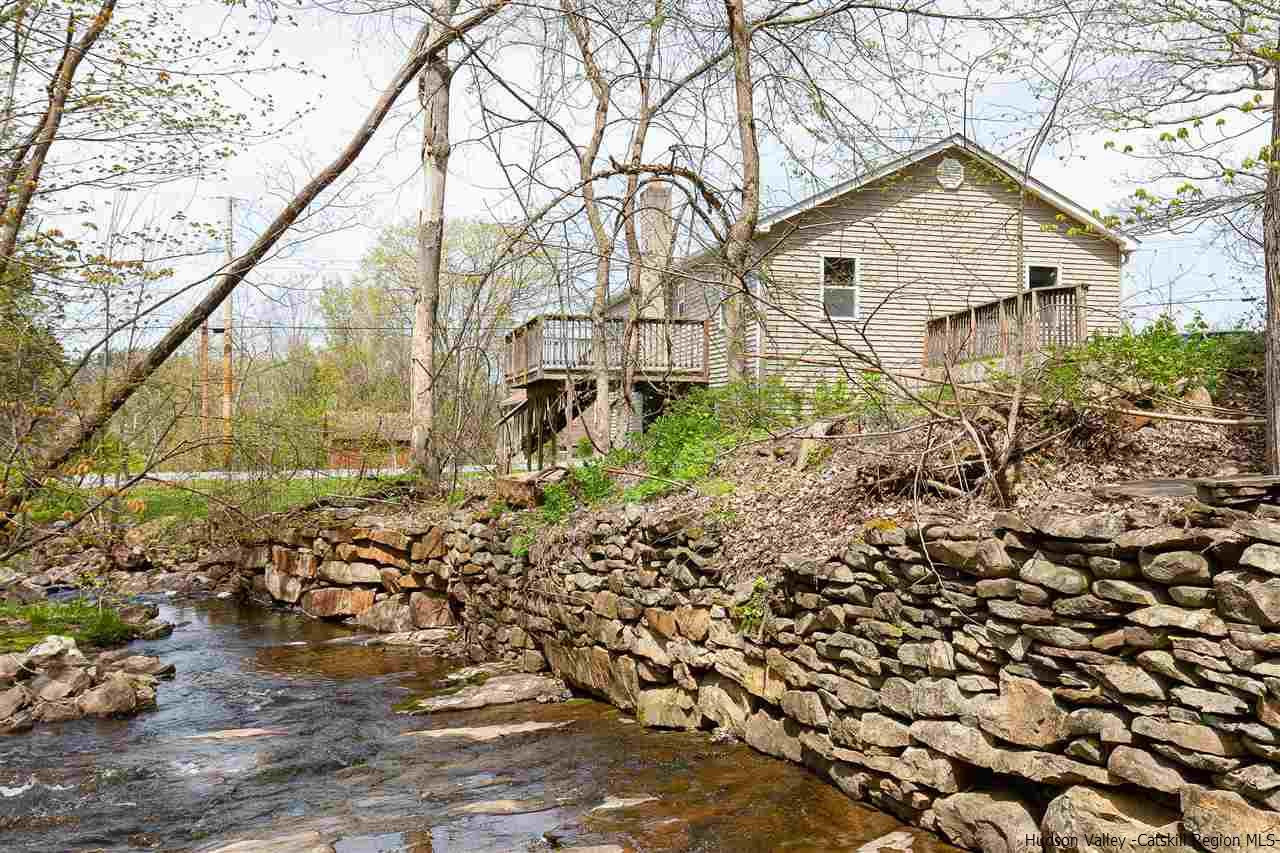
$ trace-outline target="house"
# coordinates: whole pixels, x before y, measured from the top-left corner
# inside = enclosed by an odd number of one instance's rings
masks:
[[[365,410],[331,412],[326,416],[322,429],[327,468],[341,470],[393,467],[403,467],[409,464],[411,437],[411,418],[408,412],[381,412]]]
[[[1012,352],[1021,321],[1028,351],[1073,344],[1093,332],[1120,328],[1121,270],[1137,244],[1110,223],[963,136],[955,135],[763,218],[753,241],[754,266],[746,302],[746,374],[757,380],[776,378],[795,391],[810,392],[818,383],[873,364],[913,381],[946,365],[1001,358]],[[729,380],[725,352],[724,291],[714,249],[681,261],[666,276],[658,273],[670,239],[669,188],[650,184],[641,199],[644,297],[632,357],[643,393],[652,400],[691,384],[723,385]],[[536,437],[538,418],[555,417],[556,407],[570,404],[567,388],[590,376],[591,327],[589,318],[548,315],[532,319],[507,335],[507,380],[528,393],[525,446]],[[625,293],[609,304],[609,368],[620,377],[622,328],[631,307]]]

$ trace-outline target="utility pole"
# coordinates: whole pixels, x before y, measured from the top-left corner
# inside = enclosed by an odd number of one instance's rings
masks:
[[[225,314],[223,334],[223,404],[222,408],[224,448],[223,457],[223,469],[229,471],[232,461],[232,423],[234,384],[232,354],[233,340],[233,309],[234,293],[229,293],[225,303]],[[225,242],[226,258],[229,264],[234,258],[233,229],[234,197],[228,196],[226,200],[226,221]]]

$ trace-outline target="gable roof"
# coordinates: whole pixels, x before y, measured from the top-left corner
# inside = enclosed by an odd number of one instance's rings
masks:
[[[945,139],[900,157],[875,170],[865,173],[762,218],[757,227],[757,233],[767,233],[772,227],[907,168],[949,149],[956,148],[1002,173],[1050,206],[1086,224],[1096,232],[1116,243],[1126,252],[1136,249],[1137,241],[1105,223],[1090,211],[1035,178],[1028,178],[1024,181],[1022,170],[958,132]]]

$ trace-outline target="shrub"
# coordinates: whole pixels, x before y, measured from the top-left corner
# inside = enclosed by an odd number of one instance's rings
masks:
[[[580,466],[572,471],[572,480],[577,496],[588,505],[593,505],[608,499],[616,493],[616,487],[605,470],[605,466],[597,461]]]
[[[544,488],[541,512],[544,521],[550,524],[559,523],[571,513],[575,504],[573,496],[568,487],[565,483],[554,483]]]
[[[589,437],[584,435],[579,438],[575,445],[574,452],[575,457],[584,459],[592,456],[594,452],[594,447]]]
[[[1036,377],[1039,394],[1046,398],[1078,402],[1090,395],[1095,384],[1111,390],[1150,389],[1159,393],[1171,393],[1185,383],[1214,389],[1231,359],[1231,345],[1225,337],[1211,335],[1203,318],[1197,313],[1181,333],[1171,318],[1165,314],[1139,332],[1127,327],[1118,335],[1095,334],[1081,345],[1056,352],[1041,366]]]
[[[762,385],[737,383],[718,389],[700,389],[671,403],[667,411],[657,418],[640,440],[640,450],[650,472],[659,476],[690,480],[705,476],[719,451],[739,441],[794,424],[801,415],[803,400],[774,379]]]

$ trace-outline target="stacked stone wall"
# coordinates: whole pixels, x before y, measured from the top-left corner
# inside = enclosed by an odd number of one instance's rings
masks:
[[[1175,509],[1135,506],[1124,512],[1084,515],[1062,511],[999,516],[989,525],[885,519],[867,524],[858,541],[825,559],[787,557],[769,578],[730,579],[714,526],[699,518],[654,515],[634,506],[581,519],[567,539],[513,555],[511,517],[459,512],[436,524],[416,526],[370,517],[336,519],[244,548],[245,584],[320,617],[341,617],[384,631],[462,624],[473,657],[505,657],[532,671],[548,667],[573,685],[607,699],[650,726],[724,729],[765,753],[805,764],[849,793],[971,849],[1085,848],[1091,835],[1128,839],[1124,845],[1260,849],[1280,844],[1280,513],[1264,505],[1255,514],[1193,503]]]

